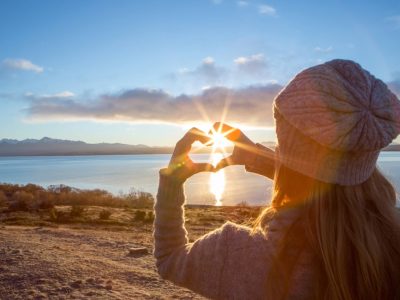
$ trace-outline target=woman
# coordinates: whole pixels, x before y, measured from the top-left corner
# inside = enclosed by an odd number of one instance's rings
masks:
[[[169,167],[160,171],[160,182],[155,209],[155,254],[158,270],[162,277],[210,298],[221,299],[400,299],[400,217],[395,207],[396,193],[391,184],[375,167],[380,150],[388,145],[400,132],[400,102],[383,83],[352,61],[335,60],[301,71],[274,100],[274,114],[278,143],[275,153],[252,142],[241,132],[224,125],[223,130],[228,132],[227,137],[235,143],[233,155],[214,168],[210,165],[194,163],[188,156],[193,141],[209,142],[207,135],[194,128],[177,143]],[[233,164],[243,164],[247,169],[274,179],[274,192],[271,205],[264,210],[253,229],[228,222],[220,228],[209,233],[193,243],[189,243],[184,225],[184,181],[195,173],[215,170]]]

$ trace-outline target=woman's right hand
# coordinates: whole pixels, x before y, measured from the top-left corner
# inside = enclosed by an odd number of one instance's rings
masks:
[[[220,122],[216,122],[213,126],[214,131],[219,133],[225,136],[229,141],[233,142],[234,146],[233,151],[231,155],[223,159],[219,162],[215,168],[217,170],[221,169],[227,166],[234,165],[246,165],[253,156],[252,154],[257,154],[257,148],[256,144],[249,139],[242,131],[229,125]]]

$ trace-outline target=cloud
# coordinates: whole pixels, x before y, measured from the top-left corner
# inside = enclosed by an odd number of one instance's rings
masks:
[[[44,68],[38,65],[33,64],[31,61],[24,59],[7,59],[3,60],[2,65],[5,68],[14,70],[31,71],[37,73],[42,73],[44,70]]]
[[[168,77],[175,79],[180,79],[184,78],[193,79],[198,82],[200,80],[202,85],[216,85],[221,83],[223,78],[226,76],[228,71],[224,68],[216,65],[215,61],[211,56],[204,58],[200,65],[194,69],[182,68],[177,72]]]
[[[32,93],[27,92],[24,97],[32,100],[56,100],[61,99],[59,100],[75,97],[75,94],[69,91],[64,91],[62,92],[61,92],[53,94],[45,94],[37,96]]]
[[[400,15],[395,15],[393,16],[387,17],[385,20],[393,25],[395,29],[400,29]]]
[[[329,53],[333,51],[333,47],[331,46],[324,48],[318,46],[314,48],[314,51],[318,53]]]
[[[221,4],[223,0],[210,0],[215,4]]]
[[[258,10],[259,8],[259,13],[264,15],[275,16],[276,14],[276,9],[271,6],[264,4],[263,5],[259,5]]]
[[[249,2],[247,1],[237,1],[237,5],[240,7],[245,7],[249,5]]]
[[[249,75],[264,75],[267,69],[267,63],[265,58],[263,54],[259,53],[260,54],[256,54],[246,57],[242,56],[235,59],[234,58],[234,62],[238,68],[239,72],[243,72]]]
[[[144,89],[139,88],[125,91],[117,94],[105,94],[89,101],[84,101],[75,97],[60,97],[56,99],[44,96],[37,96],[31,95],[27,97],[30,105],[26,111],[29,121],[63,121],[86,120],[130,122],[139,123],[195,124],[201,122],[212,122],[220,120],[227,109],[227,115],[225,121],[233,123],[240,123],[244,125],[263,127],[273,125],[272,104],[274,98],[282,87],[276,84],[267,84],[237,89],[232,89],[224,87],[214,87],[203,90],[200,94],[190,95],[184,94],[177,96],[171,95],[162,90]]]

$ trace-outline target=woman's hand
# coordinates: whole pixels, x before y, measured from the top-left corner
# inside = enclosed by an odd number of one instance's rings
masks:
[[[197,163],[193,162],[189,156],[189,153],[194,142],[198,141],[204,144],[211,143],[211,138],[204,132],[196,128],[193,128],[187,132],[182,139],[178,141],[176,145],[170,161],[168,167],[160,170],[161,174],[171,176],[177,181],[183,183],[187,179],[193,175],[197,173],[206,171],[210,172],[215,171],[214,165],[207,163]]]
[[[256,144],[249,139],[245,134],[238,129],[223,123],[217,122],[213,125],[214,130],[222,134],[229,140],[234,143],[234,147],[233,151],[231,155],[221,160],[214,169],[218,170],[227,166],[232,165],[246,165],[253,156],[257,153],[257,148]]]

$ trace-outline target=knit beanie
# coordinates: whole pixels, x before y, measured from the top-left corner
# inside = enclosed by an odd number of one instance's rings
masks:
[[[293,170],[324,182],[346,185],[355,185],[363,182],[368,179],[374,170],[380,150],[390,144],[395,137],[400,133],[400,101],[381,80],[377,79],[358,64],[352,61],[338,59],[303,70],[278,94],[274,101],[274,114],[278,142],[277,153],[278,161]]]

